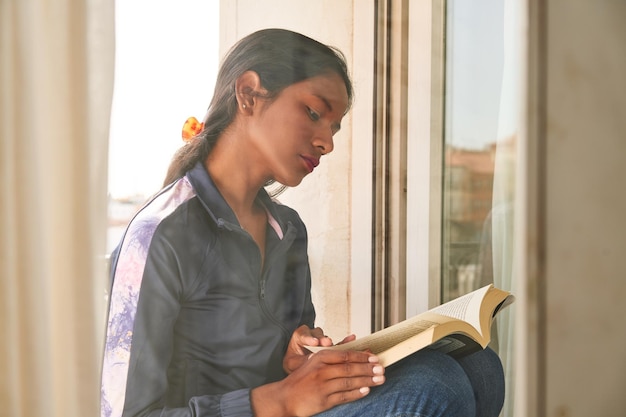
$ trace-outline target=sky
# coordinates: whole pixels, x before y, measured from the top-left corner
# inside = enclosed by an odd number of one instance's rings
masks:
[[[452,0],[447,3],[446,86],[446,142],[455,146],[471,149],[484,149],[486,145],[508,138],[518,130],[520,111],[519,105],[521,68],[521,17],[523,12],[518,1],[510,0],[483,0],[476,2],[461,0]]]
[[[139,195],[148,196],[159,190],[172,155],[182,144],[181,131],[184,121],[191,116],[202,119],[210,102],[219,61],[219,0],[121,0],[116,2],[116,49],[115,80],[111,122],[109,153],[109,194],[115,198]]]

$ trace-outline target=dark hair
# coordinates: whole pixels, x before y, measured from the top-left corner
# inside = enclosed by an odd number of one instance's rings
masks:
[[[175,154],[169,167],[164,183],[166,185],[181,177],[198,162],[206,159],[221,133],[230,125],[237,111],[237,102],[234,82],[245,72],[251,70],[258,74],[263,88],[268,92],[266,98],[272,99],[285,88],[295,83],[326,73],[333,72],[341,76],[345,84],[350,104],[353,97],[353,90],[344,55],[338,49],[323,44],[302,34],[282,29],[264,29],[246,36],[234,45],[226,56],[218,73],[214,94],[205,117],[203,131],[179,149]]]

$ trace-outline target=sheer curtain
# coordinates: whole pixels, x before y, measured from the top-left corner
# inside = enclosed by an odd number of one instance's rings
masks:
[[[493,187],[492,212],[490,217],[492,272],[493,282],[497,287],[516,293],[517,283],[520,277],[516,276],[515,242],[514,211],[516,196],[515,184],[520,164],[517,163],[519,156],[517,151],[521,119],[521,93],[523,53],[522,42],[524,38],[523,17],[525,2],[516,0],[504,0],[503,30],[504,54],[502,87],[500,97],[497,143]],[[502,312],[496,320],[497,349],[505,370],[507,396],[501,417],[510,417],[514,416],[515,366],[514,338],[515,308],[510,308]]]
[[[0,0],[0,262],[0,416],[96,416],[99,412],[100,361],[105,309],[104,291],[106,278],[103,257],[106,237],[107,155],[108,130],[113,79],[114,24],[112,0]]]

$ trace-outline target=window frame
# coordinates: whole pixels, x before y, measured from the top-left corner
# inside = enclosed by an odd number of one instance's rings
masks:
[[[441,272],[443,157],[445,70],[445,0],[434,0],[424,2],[412,2],[409,11],[408,91],[412,91],[408,98],[407,114],[414,117],[407,117],[407,159],[411,162],[407,167],[407,215],[407,245],[406,268],[407,272],[406,309],[407,317],[441,304]]]

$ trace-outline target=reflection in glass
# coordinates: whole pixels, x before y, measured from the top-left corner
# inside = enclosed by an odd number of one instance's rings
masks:
[[[442,302],[448,301],[490,282],[505,290],[512,290],[513,238],[513,211],[517,131],[519,126],[518,114],[520,53],[520,2],[495,0],[487,0],[479,3],[454,0],[448,0],[446,14],[446,89],[445,100],[443,229],[442,250]],[[513,392],[513,308],[498,318],[494,331],[495,336],[492,346],[501,357],[505,370],[508,394]],[[513,416],[513,397],[509,394],[502,415]]]

